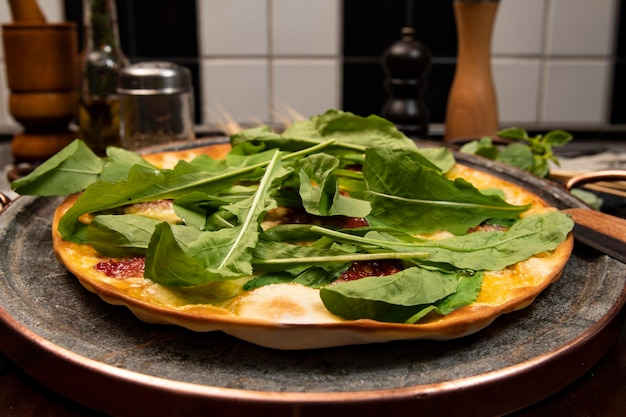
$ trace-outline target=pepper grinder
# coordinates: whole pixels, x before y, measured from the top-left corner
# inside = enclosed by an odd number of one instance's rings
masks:
[[[458,53],[456,70],[448,99],[445,124],[445,141],[449,141],[495,135],[498,129],[497,100],[493,83],[490,58],[492,33],[499,1],[495,0],[455,0],[453,4],[458,38]]]
[[[426,76],[430,69],[432,59],[431,54],[427,47],[414,39],[414,28],[405,26],[402,30],[402,40],[393,43],[384,53],[382,60],[383,68],[387,76],[385,86],[389,96],[381,111],[381,116],[395,124],[397,128],[408,136],[419,138],[428,138],[429,110],[422,96],[427,84]]]

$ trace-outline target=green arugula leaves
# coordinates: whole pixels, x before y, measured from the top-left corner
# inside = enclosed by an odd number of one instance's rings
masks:
[[[20,194],[28,195],[51,196],[66,195],[80,192],[99,178],[105,163],[81,141],[75,140],[42,164],[28,175],[15,181],[11,185],[12,189]]]
[[[444,315],[472,302],[477,298],[482,282],[482,271],[472,275],[467,275],[462,272],[451,273],[415,267],[410,267],[396,274],[382,277],[368,277],[357,280],[330,285],[320,289],[321,299],[329,311],[349,319],[367,318],[379,321],[415,323],[428,313],[434,311]]]
[[[484,270],[498,270],[556,246],[566,238],[573,225],[569,217],[557,212],[519,218],[528,207],[511,205],[497,191],[482,192],[463,179],[449,180],[445,174],[455,163],[452,152],[444,148],[419,148],[389,122],[375,115],[365,118],[333,110],[294,124],[279,135],[265,126],[243,131],[231,137],[232,150],[223,161],[200,156],[190,162],[180,162],[171,169],[157,169],[132,152],[110,147],[105,158],[98,158],[80,141],[75,141],[28,176],[12,184],[15,191],[22,194],[59,195],[83,192],[61,219],[58,228],[64,239],[91,245],[102,254],[115,257],[146,256],[144,276],[163,285],[181,288],[205,288],[216,282],[232,282],[246,290],[276,283],[292,282],[316,288],[329,311],[344,317],[415,323],[428,313],[446,314],[474,301],[479,293]],[[333,283],[355,261],[397,260],[407,268],[387,277],[369,277],[349,282]],[[180,222],[175,224],[123,212],[124,206],[170,199]],[[262,230],[265,214],[277,207],[303,211],[313,223],[280,225]],[[487,221],[511,225],[510,230],[467,234],[468,230]],[[337,218],[365,218],[368,226],[343,230],[337,228]],[[435,241],[415,236],[448,229],[455,236]],[[510,149],[498,156],[523,159]],[[476,145],[475,152],[492,152],[488,146]],[[553,135],[544,140],[554,144],[562,140]],[[87,213],[93,220],[84,222]]]
[[[498,132],[496,136],[514,141],[502,147],[495,145],[490,137],[484,137],[466,144],[461,148],[461,152],[478,155],[492,160],[496,160],[529,172],[540,177],[548,177],[550,170],[549,162],[553,162],[558,165],[558,160],[554,154],[553,147],[561,147],[573,139],[572,135],[562,130],[553,130],[544,135],[539,134],[531,137],[524,128],[508,128]]]
[[[527,207],[510,205],[499,196],[482,193],[471,184],[463,179],[449,180],[420,154],[376,149],[367,149],[363,173],[366,179],[367,187],[373,209],[368,219],[371,224],[397,228],[414,233],[429,233],[439,230],[447,230],[457,235],[466,233],[468,229],[490,219],[516,219]]]

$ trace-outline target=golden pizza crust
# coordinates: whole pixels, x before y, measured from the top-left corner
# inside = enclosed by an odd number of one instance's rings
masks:
[[[189,161],[201,154],[205,154],[215,159],[223,159],[232,147],[227,142],[222,144],[218,144],[176,151],[154,153],[142,155],[143,158],[154,165],[161,168],[173,168],[179,160]]]
[[[445,316],[430,316],[418,324],[384,323],[366,319],[350,321],[331,314],[323,307],[318,290],[295,284],[275,284],[244,293],[240,281],[209,284],[197,287],[165,287],[142,277],[110,278],[97,271],[94,266],[105,258],[88,245],[81,245],[63,240],[57,230],[59,220],[75,201],[78,196],[69,196],[56,210],[53,222],[53,247],[58,258],[83,285],[109,303],[128,307],[138,318],[149,323],[178,325],[199,332],[220,330],[239,338],[263,346],[281,349],[305,349],[409,339],[429,339],[444,340],[471,334],[487,326],[500,315],[526,307],[549,285],[557,279],[569,257],[573,246],[572,235],[552,252],[543,253],[498,272],[486,272],[480,294],[476,302]],[[520,187],[483,172],[457,164],[449,174],[451,178],[464,177],[479,188],[503,188],[508,202],[515,204],[533,204],[524,215],[534,214],[553,209],[537,196]],[[190,150],[146,155],[147,160],[160,167],[171,167],[180,159],[188,160],[202,153],[218,158],[223,158],[230,148],[228,143]]]

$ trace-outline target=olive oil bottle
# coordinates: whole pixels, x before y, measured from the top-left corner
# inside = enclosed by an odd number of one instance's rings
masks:
[[[78,122],[80,138],[88,144],[93,151],[100,155],[104,154],[107,146],[121,146],[119,126],[119,101],[116,90],[121,69],[128,65],[128,60],[121,49],[118,32],[116,4],[114,0],[83,0],[84,25],[85,31],[81,73],[81,87],[78,110]]]

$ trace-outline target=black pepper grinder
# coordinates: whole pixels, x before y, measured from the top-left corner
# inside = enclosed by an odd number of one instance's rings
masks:
[[[385,84],[389,97],[382,109],[381,116],[395,124],[398,129],[410,137],[419,138],[427,138],[430,113],[423,97],[427,84],[426,77],[431,67],[432,55],[427,47],[414,39],[414,28],[405,26],[402,30],[402,39],[392,44],[384,53],[382,59],[383,68],[387,76]]]
[[[82,60],[82,74],[78,113],[78,123],[81,137],[95,153],[104,154],[107,146],[121,146],[120,137],[120,106],[117,91],[118,80],[120,71],[129,64],[128,60],[121,49],[118,32],[116,5],[114,0],[83,0],[85,33],[85,44]]]

